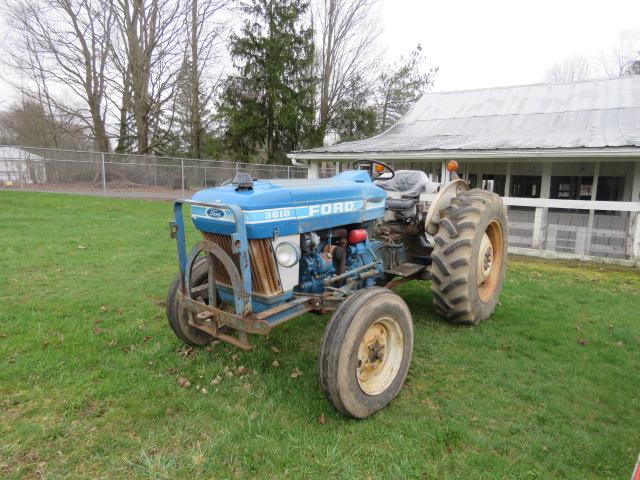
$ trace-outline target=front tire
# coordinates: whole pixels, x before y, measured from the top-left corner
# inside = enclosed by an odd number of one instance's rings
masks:
[[[188,323],[189,318],[188,313],[185,309],[180,308],[179,301],[177,295],[180,288],[180,275],[176,276],[169,289],[166,304],[167,319],[172,329],[178,338],[188,345],[201,346],[208,344],[213,340],[212,336],[199,329],[192,326]],[[191,288],[203,285],[208,282],[208,263],[205,257],[195,260],[192,270],[191,279]],[[207,293],[203,291],[203,296],[207,297]],[[208,305],[208,298],[204,298],[203,298]]]
[[[453,323],[476,325],[490,316],[495,309],[501,291],[507,264],[508,232],[507,218],[501,197],[494,193],[479,189],[472,189],[453,198],[442,219],[435,237],[430,270],[432,292],[434,304],[439,313]]]
[[[395,293],[385,288],[375,287],[357,291],[343,302],[333,315],[326,328],[320,350],[319,361],[320,382],[326,398],[341,413],[356,418],[365,418],[387,406],[398,394],[407,375],[413,348],[413,326],[410,312],[404,301]]]

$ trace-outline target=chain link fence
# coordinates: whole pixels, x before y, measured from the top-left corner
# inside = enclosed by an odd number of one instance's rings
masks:
[[[76,193],[98,193],[108,196],[173,199],[187,196],[200,189],[222,185],[232,180],[236,173],[245,172],[258,179],[286,179],[307,178],[307,170],[304,166],[259,164],[213,160],[202,160],[146,155],[122,154],[37,148],[13,146],[0,146],[0,188],[49,191],[64,191]]]

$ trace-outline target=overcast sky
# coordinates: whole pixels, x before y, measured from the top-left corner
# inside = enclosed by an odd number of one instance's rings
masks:
[[[438,0],[380,0],[379,18],[382,29],[380,45],[384,58],[393,59],[408,53],[420,42],[431,64],[439,66],[434,91],[441,91],[543,82],[548,66],[573,54],[588,56],[597,65],[602,54],[618,42],[618,33],[634,28],[640,40],[640,0]],[[16,99],[16,94],[2,80],[4,72],[0,72],[0,109]],[[6,32],[0,25],[0,44],[4,43]]]
[[[381,42],[387,49],[387,56],[392,58],[411,51],[419,42],[430,60],[440,67],[434,90],[451,90],[543,82],[546,70],[553,63],[575,53],[596,57],[616,43],[618,33],[622,30],[640,27],[640,0],[535,0],[439,0],[381,0],[381,20],[383,31]]]

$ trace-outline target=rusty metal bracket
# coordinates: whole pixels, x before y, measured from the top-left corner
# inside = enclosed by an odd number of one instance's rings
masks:
[[[199,318],[208,318],[227,326],[246,333],[267,334],[271,327],[267,321],[250,316],[240,316],[233,313],[227,312],[190,298],[180,293],[178,297],[181,307],[185,309],[192,314],[197,319],[200,313],[208,313]],[[202,324],[190,319],[199,329]]]

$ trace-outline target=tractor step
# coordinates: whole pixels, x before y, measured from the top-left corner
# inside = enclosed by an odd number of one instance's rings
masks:
[[[385,273],[391,274],[396,276],[409,277],[417,274],[426,269],[427,266],[413,263],[402,263],[391,269],[385,270]]]

